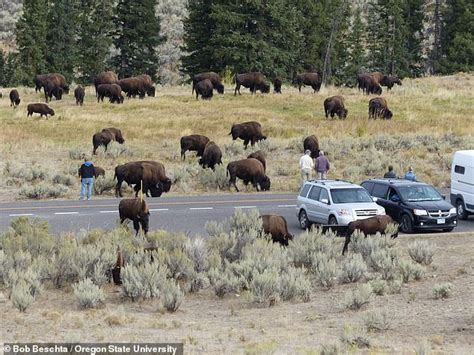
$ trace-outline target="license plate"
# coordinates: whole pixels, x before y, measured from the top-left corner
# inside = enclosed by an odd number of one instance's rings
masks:
[[[443,218],[439,218],[441,219],[437,219],[437,224],[445,224],[446,222],[447,221]]]

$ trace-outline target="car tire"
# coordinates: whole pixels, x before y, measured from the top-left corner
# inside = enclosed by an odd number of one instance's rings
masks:
[[[331,215],[329,218],[328,223],[330,225],[338,225],[338,224],[337,220],[335,216]]]
[[[442,232],[449,232],[453,231],[454,228],[447,228],[442,230],[444,231]]]
[[[299,220],[300,228],[304,230],[306,230],[310,228],[311,224],[305,211],[306,210],[301,210],[299,214]]]
[[[468,217],[468,212],[467,212],[463,201],[459,199],[456,202],[456,208],[457,214],[459,219],[464,220],[466,220]]]
[[[400,228],[402,232],[408,234],[413,232],[413,223],[409,215],[407,214],[403,214],[405,215],[402,215],[400,223]]]

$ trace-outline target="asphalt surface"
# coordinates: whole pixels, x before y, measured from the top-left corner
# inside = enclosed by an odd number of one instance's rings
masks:
[[[258,208],[261,214],[278,214],[284,216],[287,221],[288,227],[291,233],[296,233],[300,231],[295,211],[296,203],[296,193],[235,193],[231,194],[191,196],[180,196],[153,198],[147,198],[150,211],[150,230],[162,229],[174,232],[182,232],[192,235],[207,235],[205,228],[206,222],[213,220],[220,221],[231,216],[237,208],[244,209]],[[118,205],[120,200],[115,198],[107,198],[88,201],[69,200],[27,201],[22,202],[0,203],[0,231],[6,231],[9,226],[10,220],[20,216],[37,217],[48,221],[52,232],[57,233],[63,232],[87,230],[98,228],[105,229],[115,228],[118,224]],[[467,221],[460,221],[455,231],[462,232],[474,230],[474,215]]]

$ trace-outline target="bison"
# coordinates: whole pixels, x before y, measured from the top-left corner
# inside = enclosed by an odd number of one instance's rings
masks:
[[[342,255],[344,255],[348,248],[352,235],[355,230],[359,230],[365,234],[366,236],[376,234],[377,232],[381,233],[385,233],[386,228],[389,224],[394,223],[393,219],[387,215],[378,215],[366,219],[353,221],[348,224],[348,228],[345,235],[345,242],[343,248]],[[398,231],[390,237],[394,238],[398,238]]]
[[[28,104],[27,109],[27,117],[32,116],[33,113],[39,113],[41,118],[44,114],[47,118],[49,116],[47,115],[54,116],[55,114],[54,110],[50,108],[47,104],[41,103],[34,103],[32,104]]]
[[[360,74],[357,76],[357,80],[358,90],[362,89],[364,93],[368,94],[366,95],[372,94],[381,95],[382,93],[382,89],[378,81],[372,75],[368,74]]]
[[[121,90],[125,92],[128,98],[135,97],[138,95],[140,99],[143,99],[146,95],[151,96],[155,96],[155,89],[152,83],[151,77],[147,75],[139,75],[141,76],[132,77],[119,80],[117,84],[121,87]]]
[[[390,119],[393,117],[393,113],[388,109],[388,107],[387,103],[385,99],[381,97],[375,97],[377,98],[372,98],[369,102],[369,119],[373,118],[374,119],[381,118],[386,119]]]
[[[47,78],[47,77],[52,74],[38,74],[40,75],[36,75],[34,80],[35,86],[35,92],[41,91],[41,90],[43,87],[43,83]]]
[[[84,102],[85,92],[83,87],[81,86],[77,86],[74,91],[74,95],[76,100],[76,105],[78,105],[82,106]]]
[[[393,76],[389,75],[391,76],[386,76],[380,81],[380,85],[386,86],[388,90],[389,92],[395,84],[400,85],[401,87],[402,83],[401,81],[397,76]]]
[[[192,93],[194,94],[195,89],[198,82],[208,79],[209,80],[210,80],[213,86],[213,89],[217,89],[216,90],[219,94],[223,94],[224,92],[224,85],[222,84],[222,80],[220,76],[216,73],[212,72],[207,72],[203,73],[200,73],[193,76],[192,81]]]
[[[54,96],[56,100],[61,100],[64,92],[64,89],[60,86],[57,85],[55,81],[54,81],[49,78],[48,78],[44,81],[43,85],[45,98],[46,103],[47,102],[53,99],[51,98]]]
[[[264,140],[267,138],[262,132],[261,124],[255,121],[250,121],[239,124],[233,124],[229,135],[232,135],[232,139],[235,140],[238,138],[243,139],[245,150],[250,142],[253,147],[257,141]]]
[[[333,119],[334,115],[336,115],[341,119],[345,119],[347,116],[348,111],[345,107],[344,102],[344,98],[341,96],[331,96],[333,97],[326,98],[324,102],[324,106],[325,116],[327,119],[329,114]]]
[[[69,87],[64,76],[62,74],[56,73],[51,73],[47,74],[44,74],[36,75],[35,80],[34,78],[35,86],[35,92],[40,91],[41,91],[41,88],[44,88],[44,84],[49,80],[55,87],[61,87],[66,94],[70,93],[69,92]]]
[[[264,153],[260,150],[258,151],[256,151],[248,155],[247,158],[253,158],[259,160],[262,164],[264,168],[264,171],[266,171],[266,161]]]
[[[185,151],[193,151],[197,152],[197,156],[202,157],[206,144],[210,141],[209,138],[203,135],[190,135],[181,137],[180,141],[181,151],[181,155],[183,162],[185,159]]]
[[[204,79],[204,80],[198,82],[195,87],[196,95],[196,99],[197,101],[200,94],[201,98],[210,100],[213,96],[213,86],[212,82],[208,79]]]
[[[239,191],[236,185],[236,178],[241,178],[246,186],[250,181],[257,191],[259,191],[258,185],[260,189],[264,191],[270,190],[271,181],[269,177],[265,175],[265,171],[263,165],[259,160],[252,158],[245,159],[231,162],[227,165],[227,176],[230,176],[229,182],[229,186],[233,185],[238,193]]]
[[[270,85],[265,82],[265,76],[258,72],[250,72],[252,73],[236,74],[234,79],[236,86],[234,92],[234,97],[238,92],[240,96],[240,87],[243,86],[250,89],[251,93],[254,94],[258,89],[263,93],[269,93],[270,89]]]
[[[123,144],[125,141],[122,134],[121,130],[113,127],[108,128],[104,128],[101,132],[94,134],[92,139],[93,145],[93,155],[95,155],[97,150],[99,146],[104,146],[106,152],[108,144],[112,141],[115,141],[120,144]]]
[[[317,73],[303,73],[296,75],[296,76],[293,81],[294,84],[298,86],[299,92],[301,92],[301,87],[304,86],[311,86],[313,90],[313,94],[319,91],[322,83],[322,79],[320,75]]]
[[[289,240],[293,240],[293,235],[288,232],[287,222],[285,218],[279,215],[262,215],[263,229],[265,233],[271,235],[273,242],[277,242],[283,245],[288,246]]]
[[[278,93],[281,94],[282,80],[279,78],[275,78],[273,82],[274,89],[274,93]]]
[[[222,164],[222,153],[220,149],[216,143],[212,141],[211,141],[206,144],[202,157],[199,161],[199,164],[204,168],[210,168],[214,170],[216,165],[221,164]]]
[[[146,201],[143,199],[136,198],[134,199],[124,199],[120,201],[119,206],[119,211],[120,221],[122,225],[126,219],[131,220],[137,235],[139,234],[140,225],[145,235],[147,235],[149,227],[149,217],[150,213]]]
[[[108,97],[111,104],[112,103],[116,103],[120,104],[123,103],[124,99],[123,95],[121,93],[122,90],[120,86],[116,84],[100,84],[97,88],[97,102],[103,101],[104,97]]]
[[[94,166],[94,177],[97,178],[100,176],[105,177],[105,170],[103,168],[96,166]]]
[[[96,93],[96,97],[98,94],[98,86],[102,84],[115,84],[119,81],[118,76],[115,72],[111,71],[107,71],[99,74],[95,77],[93,81]]]
[[[10,91],[9,95],[11,104],[9,105],[15,108],[19,105],[21,100],[19,94],[19,92],[15,89],[14,89]]]
[[[311,135],[311,136],[306,137],[303,142],[303,149],[304,151],[309,150],[311,151],[311,158],[316,159],[319,155],[319,143],[318,139],[315,135]]]

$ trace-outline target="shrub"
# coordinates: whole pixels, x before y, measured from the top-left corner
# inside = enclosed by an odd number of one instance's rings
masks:
[[[84,159],[86,153],[81,149],[76,147],[69,150],[69,158],[72,160],[79,160]]]
[[[453,285],[454,284],[449,283],[446,283],[442,284],[438,284],[434,285],[433,290],[433,292],[435,299],[443,299],[448,298],[452,295]]]
[[[183,251],[179,249],[166,253],[166,264],[168,268],[170,276],[175,279],[182,277],[189,277],[192,273],[194,271],[194,267],[193,263]]]
[[[73,287],[75,296],[79,303],[82,308],[94,308],[98,305],[103,303],[106,297],[105,292],[98,286],[93,283],[91,279],[87,278],[72,286]]]
[[[280,279],[279,275],[276,271],[272,270],[268,270],[261,273],[256,273],[250,285],[250,290],[254,299],[258,303],[265,303],[269,305],[273,305],[279,301],[280,287]]]
[[[57,198],[66,195],[68,191],[66,187],[58,185],[52,185],[44,183],[41,183],[36,185],[22,188],[19,193],[20,196],[27,198],[33,199],[52,198]]]
[[[391,321],[392,317],[388,313],[383,310],[376,310],[368,312],[364,317],[363,320],[367,330],[370,331],[383,331],[387,330],[391,328]]]
[[[116,184],[115,179],[112,177],[107,176],[107,177],[100,178],[94,179],[94,183],[93,186],[94,190],[94,194],[99,195],[101,195],[114,189]]]
[[[434,252],[432,246],[426,241],[416,241],[409,244],[408,247],[408,251],[411,258],[416,262],[420,264],[426,265],[430,265],[432,263],[433,259]]]
[[[122,284],[125,295],[133,301],[137,301],[141,297],[143,284],[142,280],[141,275],[138,268],[133,265],[128,265],[121,270],[121,274]]]
[[[15,307],[21,311],[19,312],[23,312],[34,302],[34,297],[31,295],[29,285],[24,280],[20,280],[12,289],[11,295],[11,299]]]
[[[381,277],[385,280],[390,280],[394,278],[396,274],[397,270],[398,262],[398,257],[397,253],[393,250],[387,249],[380,249],[372,252],[369,257],[369,263],[373,270],[381,274]]]
[[[351,347],[355,346],[358,348],[366,348],[370,347],[370,340],[365,329],[359,326],[352,326],[344,325],[344,329],[341,338],[341,342]]]
[[[314,261],[313,255],[317,253],[323,254],[330,258],[334,257],[340,253],[339,245],[336,245],[335,239],[331,233],[323,234],[320,229],[313,228],[309,231],[305,231],[292,241],[290,243],[287,249],[290,259],[296,267],[304,266],[311,269]]]
[[[73,260],[74,270],[80,280],[81,279],[91,278],[95,284],[100,285],[104,284],[107,280],[107,273],[113,266],[116,260],[116,254],[111,247],[102,243],[98,244],[88,244],[79,246],[75,251],[75,255]]]
[[[310,298],[311,288],[311,284],[309,280],[306,275],[304,268],[299,268],[289,267],[286,273],[285,273],[280,276],[280,296],[283,301],[289,301],[294,299],[299,298],[304,302],[309,302]]]
[[[387,288],[388,286],[386,281],[385,280],[381,280],[377,279],[375,280],[371,280],[369,283],[372,288],[374,294],[381,296],[385,294],[387,292]]]
[[[419,264],[415,264],[410,261],[404,260],[400,260],[399,264],[399,268],[402,279],[404,283],[408,283],[411,279],[417,280],[421,279],[424,275],[424,269]]]
[[[226,166],[225,164],[220,164],[215,167],[215,171],[209,168],[204,169],[200,169],[198,176],[200,183],[208,190],[223,190],[228,189],[229,184],[228,181]]]
[[[126,146],[113,141],[108,146],[107,151],[102,151],[103,148],[101,147],[97,150],[99,156],[104,156],[107,158],[111,158],[116,159],[121,156],[124,157],[130,157],[134,156],[134,154],[133,150]]]
[[[397,279],[393,280],[392,280],[389,285],[389,292],[392,294],[398,294],[402,291],[401,290],[403,284],[401,280]]]
[[[336,283],[341,271],[338,265],[334,259],[329,259],[327,255],[319,252],[314,254],[312,260],[312,270],[321,285],[326,288],[332,288]]]
[[[189,291],[192,292],[196,292],[209,286],[209,280],[206,276],[205,274],[198,272],[194,272],[190,275],[189,280]]]
[[[342,266],[342,270],[340,278],[343,283],[357,282],[363,277],[367,270],[367,266],[360,254],[353,254],[343,262]]]
[[[40,293],[41,289],[41,282],[39,273],[35,270],[30,267],[26,270],[14,269],[10,269],[8,275],[8,280],[7,285],[13,289],[13,288],[20,283],[24,282],[28,289],[32,297],[35,298]]]
[[[26,182],[32,182],[43,181],[47,180],[48,176],[48,170],[44,167],[33,164],[30,164],[26,166],[19,166],[10,164],[6,164],[4,170],[4,175]]]
[[[162,287],[162,295],[163,293],[162,302],[163,306],[170,312],[176,312],[181,304],[184,298],[184,294],[179,287],[175,282],[170,280],[166,280]]]
[[[197,237],[192,239],[188,239],[185,244],[185,252],[189,259],[193,262],[195,271],[200,272],[204,271],[206,267],[207,247],[206,243],[202,237]]]
[[[211,269],[208,274],[210,282],[214,289],[215,294],[220,298],[224,297],[227,294],[234,292],[238,292],[241,284],[241,280],[237,277],[227,270],[223,272],[217,269]]]
[[[325,344],[320,347],[319,352],[320,355],[336,355],[341,354],[341,352],[339,346],[336,344]]]
[[[373,294],[372,288],[371,288],[370,284],[363,284],[358,286],[355,290],[351,290],[350,292],[346,294],[344,298],[343,303],[344,308],[354,310],[358,310],[363,306],[371,301]]]
[[[78,275],[76,266],[75,261],[76,245],[75,241],[66,238],[58,240],[57,245],[57,253],[55,253],[52,259],[52,272],[51,276],[52,281],[56,288],[60,288],[66,283],[72,282],[76,280]]]
[[[230,144],[228,144],[224,145],[224,155],[232,160],[232,158],[234,158],[243,154],[244,149],[243,145],[239,142],[234,141]]]
[[[56,184],[61,184],[67,186],[73,186],[75,183],[75,177],[71,176],[72,175],[61,174],[57,174],[52,178],[52,182]]]

